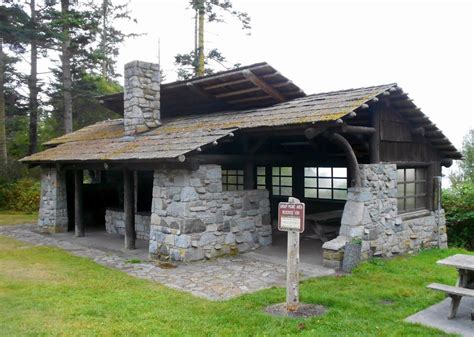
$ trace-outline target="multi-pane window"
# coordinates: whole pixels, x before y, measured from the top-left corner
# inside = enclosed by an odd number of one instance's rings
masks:
[[[397,170],[398,206],[398,210],[401,212],[411,211],[426,208],[427,195],[426,186],[427,188],[426,172],[426,168],[401,168]]]
[[[304,194],[305,198],[329,199],[340,200],[346,200],[347,196],[347,168],[343,167],[304,167]]]
[[[257,189],[261,189],[262,190],[266,189],[266,167],[257,167]]]
[[[227,169],[222,169],[222,186],[224,191],[244,190],[244,175],[243,170]]]
[[[272,167],[272,194],[276,196],[292,196],[293,190],[292,167]]]

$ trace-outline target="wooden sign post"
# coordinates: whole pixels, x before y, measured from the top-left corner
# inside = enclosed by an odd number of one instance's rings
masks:
[[[297,198],[290,197],[288,202],[280,202],[278,208],[278,226],[279,230],[288,232],[287,241],[288,239],[287,264],[287,286],[286,307],[287,311],[292,312],[297,310],[299,303],[299,244],[300,232],[304,232],[305,204],[300,202]]]

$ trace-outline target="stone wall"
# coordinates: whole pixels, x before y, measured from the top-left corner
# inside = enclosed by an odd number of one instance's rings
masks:
[[[145,131],[149,129],[160,125],[160,68],[158,64],[149,63],[140,61],[133,61],[125,65],[124,74],[124,131],[126,135],[131,135]]]
[[[124,235],[125,231],[125,225],[124,210],[119,210],[107,209],[105,215],[105,226],[108,233]],[[141,239],[148,240],[150,231],[150,214],[138,213],[135,216],[135,224],[136,238]]]
[[[362,187],[348,189],[348,196],[341,222],[339,237],[323,244],[324,265],[332,267],[340,267],[343,257],[343,252],[346,242],[354,240],[362,240],[362,260],[374,256],[390,257],[394,255],[412,253],[422,248],[437,247],[446,248],[447,244],[446,228],[444,211],[435,212],[426,210],[402,214],[398,214],[397,195],[397,168],[395,164],[372,164],[368,165],[360,165],[362,180]]]
[[[67,231],[68,223],[67,202],[66,185],[65,172],[56,170],[56,168],[43,167],[41,174],[41,192],[38,225],[41,231],[54,233]]]
[[[152,258],[167,259],[175,261],[190,261],[247,251],[271,243],[270,207],[268,191],[262,190],[222,191],[222,176],[221,167],[217,165],[201,165],[198,170],[193,171],[176,169],[172,170],[159,169],[155,171],[154,180],[149,252]]]

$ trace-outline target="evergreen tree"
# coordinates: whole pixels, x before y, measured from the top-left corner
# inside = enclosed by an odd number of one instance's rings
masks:
[[[140,34],[130,33],[126,33],[117,28],[116,23],[119,21],[131,21],[136,23],[138,21],[130,16],[130,11],[128,7],[129,3],[115,4],[110,0],[102,0],[100,7],[95,10],[100,13],[99,42],[98,54],[97,56],[100,60],[100,73],[103,78],[107,79],[113,79],[117,77],[116,70],[116,59],[119,53],[119,46],[128,38],[132,38],[137,36]]]
[[[463,183],[467,183],[474,184],[474,129],[471,129],[464,137],[461,151],[464,159],[459,162],[459,169],[455,172],[450,175],[451,183],[455,186]]]
[[[195,19],[194,50],[188,53],[175,55],[175,63],[178,67],[178,79],[188,79],[194,77],[213,73],[215,71],[210,66],[210,61],[216,62],[226,68],[226,59],[217,48],[212,49],[206,55],[204,47],[204,26],[206,21],[210,23],[213,22],[220,23],[224,23],[224,13],[240,21],[242,30],[250,30],[250,16],[245,12],[238,11],[233,8],[233,3],[229,0],[190,0],[189,4],[191,9],[195,12]],[[239,66],[237,63],[234,67]]]
[[[3,43],[3,39],[0,38],[0,165],[7,165],[8,158],[7,149],[6,126],[5,127],[6,121],[5,103],[4,82],[4,64]]]

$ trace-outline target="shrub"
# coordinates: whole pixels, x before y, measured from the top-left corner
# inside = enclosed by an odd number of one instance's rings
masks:
[[[30,178],[22,178],[17,181],[0,185],[0,208],[9,210],[25,212],[29,213],[38,211],[40,196],[40,183],[37,181]]]
[[[449,244],[466,248],[472,250],[474,249],[474,183],[470,182],[458,183],[453,187],[443,192],[443,203],[446,213],[448,236]]]

